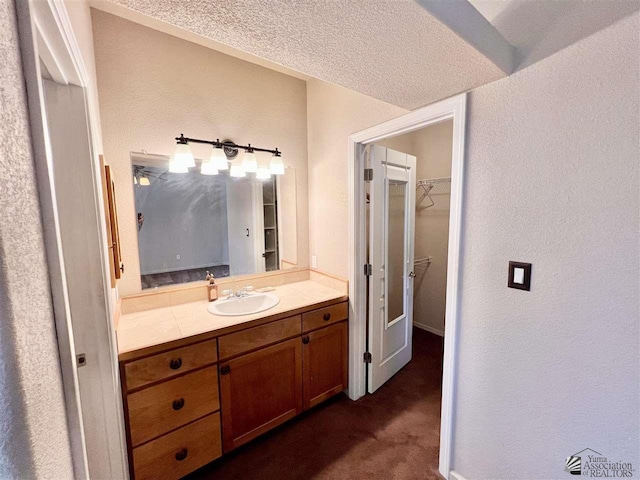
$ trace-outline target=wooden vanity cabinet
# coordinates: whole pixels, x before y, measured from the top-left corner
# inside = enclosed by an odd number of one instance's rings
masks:
[[[137,480],[149,478],[175,480],[195,470],[264,433],[347,388],[348,348],[348,302],[341,300],[292,311],[285,319],[281,313],[275,320],[262,319],[218,332],[209,332],[198,338],[180,340],[172,345],[165,344],[121,355],[120,367],[131,478]]]
[[[292,418],[302,411],[302,345],[299,337],[240,356],[220,365],[220,386],[223,429],[223,451],[227,452],[245,443]]]
[[[302,337],[303,351],[303,405],[305,410],[311,408],[347,388],[348,378],[348,325],[346,321],[341,322],[306,334]]]

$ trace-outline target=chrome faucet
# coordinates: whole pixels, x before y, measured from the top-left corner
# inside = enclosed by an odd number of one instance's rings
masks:
[[[242,298],[247,296],[254,290],[254,286],[246,286],[238,290],[235,291],[231,289],[227,290],[223,290],[223,295],[227,295],[227,299],[238,298]]]

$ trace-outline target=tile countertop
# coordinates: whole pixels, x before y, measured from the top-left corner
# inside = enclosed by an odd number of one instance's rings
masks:
[[[344,293],[313,281],[303,281],[275,287],[270,293],[277,295],[280,299],[279,304],[268,310],[256,314],[239,316],[220,316],[209,313],[207,309],[209,302],[201,301],[121,315],[117,330],[118,352],[122,354],[217,330],[323,302],[345,297]]]

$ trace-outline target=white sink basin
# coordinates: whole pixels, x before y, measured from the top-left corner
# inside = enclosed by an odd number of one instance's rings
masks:
[[[269,293],[254,293],[241,298],[234,298],[218,300],[209,304],[208,309],[209,313],[222,316],[235,316],[255,314],[272,308],[278,304],[280,300],[277,296]]]

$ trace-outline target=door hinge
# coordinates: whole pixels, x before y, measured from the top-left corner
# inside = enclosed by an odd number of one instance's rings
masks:
[[[76,355],[77,364],[77,368],[86,366],[87,361],[85,353],[81,353]]]
[[[364,169],[364,180],[365,182],[369,182],[373,180],[373,168],[366,168],[368,169]]]
[[[371,276],[372,274],[372,265],[370,264],[365,264],[364,267],[364,275],[367,276]]]
[[[364,363],[372,363],[372,356],[370,352],[365,352],[364,355]]]

